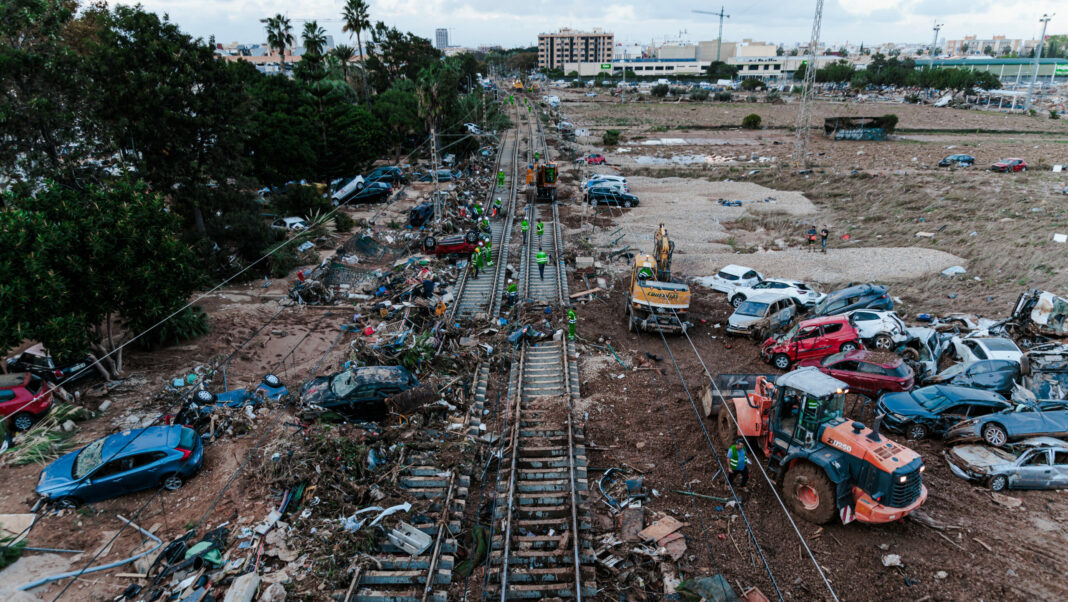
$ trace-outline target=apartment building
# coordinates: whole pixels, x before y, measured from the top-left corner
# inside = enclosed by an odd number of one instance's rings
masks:
[[[1010,39],[1003,35],[996,35],[989,38],[980,39],[975,34],[956,40],[947,40],[942,53],[951,56],[970,56],[983,55],[995,57],[1013,54],[1020,56],[1027,56],[1038,45],[1038,41],[1034,39],[1027,40],[1023,39]]]
[[[595,28],[590,32],[582,32],[562,27],[557,33],[538,34],[538,67],[550,69],[556,68],[563,69],[566,63],[610,63],[614,55],[614,34],[605,32],[599,28]]]
[[[447,28],[437,28],[435,31],[435,49],[443,50],[449,47],[449,33]]]

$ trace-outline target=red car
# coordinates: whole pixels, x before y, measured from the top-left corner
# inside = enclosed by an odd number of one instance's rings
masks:
[[[1024,160],[1017,158],[1008,158],[995,163],[991,166],[991,170],[995,172],[1022,172],[1026,171],[1028,166]]]
[[[30,373],[0,374],[0,415],[8,419],[17,431],[27,431],[37,419],[48,412],[52,404],[52,391],[42,378]]]
[[[606,160],[604,156],[599,154],[592,154],[587,157],[586,163],[590,165],[601,165],[605,164]]]
[[[869,396],[873,399],[886,392],[905,392],[911,390],[915,384],[913,371],[900,357],[887,353],[875,353],[865,350],[857,350],[832,354],[819,360],[809,359],[799,362],[799,366],[814,366],[822,372],[848,384],[851,391]]]
[[[782,370],[789,370],[793,363],[808,359],[819,359],[838,352],[854,351],[860,348],[860,335],[850,323],[847,316],[835,315],[804,320],[796,325],[784,335],[768,339],[762,344],[761,358]]]
[[[471,254],[477,248],[479,240],[479,234],[475,231],[470,231],[463,235],[458,235],[450,236],[439,239],[432,235],[428,235],[422,242],[422,248],[425,253],[442,255],[453,254]]]

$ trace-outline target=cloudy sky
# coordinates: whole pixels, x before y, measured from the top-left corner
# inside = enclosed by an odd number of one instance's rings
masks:
[[[715,11],[723,4],[730,18],[725,21],[724,40],[748,38],[791,44],[809,39],[815,0],[725,0],[714,5],[688,0],[609,0],[603,3],[586,0],[370,0],[371,18],[433,40],[434,28],[449,27],[452,45],[500,44],[505,47],[535,45],[538,33],[553,31],[563,26],[582,29],[600,27],[615,34],[617,42],[661,42],[665,40],[707,40],[716,38],[718,17],[691,13],[692,9]],[[1060,3],[1063,13],[1053,18],[1048,33],[1068,32],[1068,8],[1061,2],[1034,0],[825,0],[821,39],[831,44],[887,41],[929,43],[935,21],[945,24],[940,38],[957,39],[968,34],[1032,38],[1040,34],[1039,18]],[[166,13],[188,33],[206,38],[213,34],[218,42],[260,42],[265,38],[259,18],[284,12],[292,19],[317,19],[338,42],[344,41],[340,23],[327,20],[340,18],[342,0],[140,0],[148,10]],[[294,23],[298,32],[302,23]]]

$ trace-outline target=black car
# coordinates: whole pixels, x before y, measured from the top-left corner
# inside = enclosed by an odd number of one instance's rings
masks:
[[[997,393],[970,388],[948,385],[932,385],[905,392],[884,394],[878,401],[878,410],[884,415],[883,423],[888,429],[905,434],[909,439],[921,439],[931,434],[943,435],[960,422],[1011,408],[1011,404]]]
[[[428,202],[416,206],[410,210],[409,217],[409,224],[414,228],[420,228],[430,221],[434,215],[434,203]]]
[[[392,187],[388,182],[380,181],[374,181],[368,183],[365,187],[353,195],[349,197],[348,202],[354,204],[384,201],[388,199],[392,193]]]
[[[848,287],[828,294],[813,310],[812,317],[836,315],[860,309],[893,310],[893,301],[888,294],[888,290],[885,286],[870,284],[862,284]]]
[[[969,167],[974,165],[975,161],[975,157],[965,154],[955,154],[946,157],[939,162],[937,166],[944,167],[956,166],[961,167]]]
[[[1018,362],[1010,360],[979,360],[956,364],[936,375],[928,379],[928,384],[947,384],[993,391],[1005,396],[1010,395],[1015,383],[1021,379],[1021,367]]]
[[[306,405],[315,406],[354,418],[378,419],[387,415],[386,399],[419,386],[417,378],[406,369],[399,366],[366,366],[352,368],[327,376],[317,377],[306,384],[301,394],[301,401]]]
[[[375,169],[364,178],[368,182],[386,182],[395,184],[402,183],[405,179],[404,171],[400,167],[394,166],[382,166]]]
[[[621,206],[627,208],[639,205],[639,199],[634,195],[616,190],[611,188],[592,188],[586,192],[586,201],[592,205],[604,204]]]
[[[22,372],[28,372],[50,383],[77,381],[89,376],[94,373],[92,366],[93,360],[86,358],[79,361],[59,361],[46,354],[35,353],[29,349],[18,356],[7,360],[7,373]]]

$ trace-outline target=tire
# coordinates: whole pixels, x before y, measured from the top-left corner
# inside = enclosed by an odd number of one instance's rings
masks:
[[[12,421],[12,424],[15,430],[19,432],[23,432],[29,430],[33,425],[35,421],[35,416],[27,412],[23,412],[16,415]]]
[[[206,390],[201,389],[195,392],[193,396],[196,402],[202,405],[209,404],[213,404],[216,400],[216,396],[212,393]]]
[[[1006,475],[996,475],[990,479],[988,485],[992,491],[999,492],[997,491],[1002,491],[1008,488],[1008,481]]]
[[[746,299],[744,295],[739,294],[734,296],[731,300],[731,304],[736,310],[742,304],[744,303]]]
[[[423,242],[423,248],[428,251],[432,251],[436,246],[436,239],[432,236],[427,236]]]
[[[262,381],[265,385],[269,387],[274,388],[281,387],[282,383],[280,378],[273,374],[268,374],[263,377]]]
[[[67,496],[58,499],[51,504],[55,507],[62,509],[73,509],[78,507],[81,505],[81,501],[75,497]]]
[[[851,341],[844,343],[840,346],[840,352],[846,352],[853,351],[858,349],[857,343]]]
[[[479,236],[478,232],[474,231],[469,231],[465,236],[465,241],[470,244],[477,244]]]
[[[632,207],[632,203],[629,201],[625,201],[623,205],[625,207],[623,208],[628,208],[628,209]]]
[[[911,347],[907,347],[902,350],[900,354],[904,361],[918,362],[919,358],[919,351]]]
[[[1024,172],[1026,172],[1028,168],[1024,167],[1019,171]]]
[[[1001,425],[995,423],[991,423],[983,427],[982,432],[982,436],[985,443],[994,447],[1003,447],[1007,442],[1007,433]]]
[[[183,478],[178,474],[173,474],[164,478],[161,482],[161,486],[169,491],[175,491],[181,488],[184,483]]]
[[[893,340],[888,334],[880,334],[873,338],[873,345],[876,350],[885,351],[892,351],[894,344]]]
[[[906,430],[906,437],[911,440],[921,440],[927,437],[928,430],[923,424],[911,424]]]
[[[790,358],[784,354],[778,354],[774,356],[772,361],[773,365],[777,368],[784,371],[789,370],[791,362]]]
[[[717,432],[721,445],[727,445],[732,444],[738,435],[738,431],[734,423],[729,414],[727,408],[721,407],[718,413],[717,422]]]
[[[820,525],[829,523],[837,514],[834,490],[834,486],[824,472],[811,463],[800,463],[793,466],[787,471],[783,481],[783,491],[792,510],[807,521]]]

